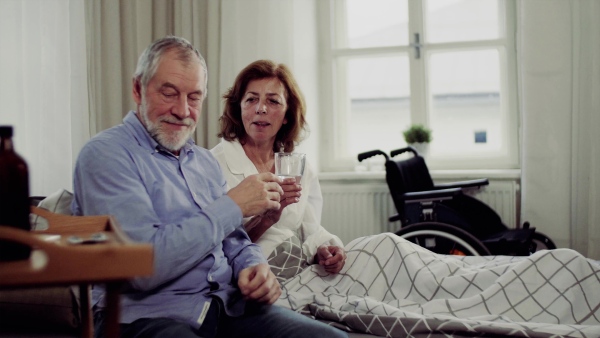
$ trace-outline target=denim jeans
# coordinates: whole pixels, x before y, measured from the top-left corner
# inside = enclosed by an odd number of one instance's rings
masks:
[[[197,330],[184,323],[170,318],[145,318],[139,319],[129,324],[120,324],[120,338],[166,338],[170,337],[177,338],[230,338],[234,337],[289,338],[338,338],[348,337],[346,333],[333,327],[309,318],[293,311],[277,306],[272,306],[253,303],[247,303],[245,314],[239,317],[230,317],[225,314],[219,301],[214,298],[203,325]],[[104,323],[104,316],[102,312],[97,312],[94,317],[95,333],[96,338],[103,337]],[[218,322],[218,326],[206,324]]]

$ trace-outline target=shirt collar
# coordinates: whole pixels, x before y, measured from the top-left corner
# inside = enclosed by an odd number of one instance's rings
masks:
[[[238,175],[242,174],[245,178],[250,175],[257,174],[258,172],[256,168],[252,162],[246,155],[244,150],[242,146],[238,140],[231,141],[227,141],[223,140],[222,145],[227,165],[232,174]]]

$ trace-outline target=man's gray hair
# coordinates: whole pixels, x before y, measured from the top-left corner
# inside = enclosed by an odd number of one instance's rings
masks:
[[[204,71],[205,79],[205,88],[208,80],[206,62],[200,53],[190,42],[183,38],[174,36],[166,36],[166,37],[156,40],[149,46],[145,49],[138,59],[138,63],[134,74],[133,79],[140,82],[144,91],[148,83],[156,73],[162,55],[171,50],[176,50],[178,60],[187,63],[191,62],[194,55],[198,58]]]

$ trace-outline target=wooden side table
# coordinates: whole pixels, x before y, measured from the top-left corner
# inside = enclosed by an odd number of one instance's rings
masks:
[[[139,276],[150,276],[153,272],[153,250],[151,245],[132,242],[122,231],[115,218],[111,216],[72,216],[56,214],[37,207],[32,207],[32,212],[46,219],[50,225],[47,230],[30,232],[10,227],[0,226],[0,239],[23,243],[33,248],[29,260],[0,262],[0,288],[21,288],[58,285],[79,285],[81,306],[82,337],[93,337],[93,322],[90,301],[90,284],[105,284],[107,293],[107,308],[106,337],[119,337],[119,317],[120,313],[119,292],[120,288],[126,281]]]

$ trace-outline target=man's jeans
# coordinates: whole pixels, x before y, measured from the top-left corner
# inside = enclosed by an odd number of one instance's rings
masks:
[[[277,306],[273,306],[251,303],[247,303],[245,315],[238,317],[229,317],[222,310],[222,306],[217,299],[213,299],[211,306],[205,318],[203,325],[197,330],[184,323],[168,318],[145,318],[139,319],[130,324],[120,324],[121,338],[165,338],[169,337],[178,338],[215,338],[248,337],[295,338],[308,337],[312,338],[347,337],[347,333],[287,309]],[[104,316],[102,312],[97,312],[94,317],[95,331],[95,338],[103,337],[104,323]],[[218,321],[218,327],[212,324]]]

